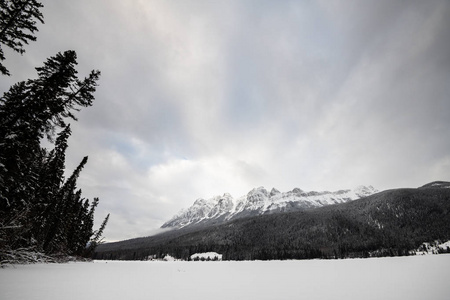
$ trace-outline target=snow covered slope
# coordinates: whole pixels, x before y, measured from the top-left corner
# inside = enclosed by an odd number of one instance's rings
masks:
[[[181,228],[196,224],[216,224],[238,218],[248,217],[265,214],[295,211],[335,204],[347,202],[368,196],[378,192],[373,186],[360,186],[352,190],[341,190],[334,192],[322,191],[324,192],[306,192],[298,188],[283,193],[274,188],[269,192],[263,187],[253,189],[248,194],[237,199],[233,199],[231,195],[227,193],[222,196],[217,196],[207,200],[203,199],[197,199],[192,206],[183,210],[161,226],[164,228]]]

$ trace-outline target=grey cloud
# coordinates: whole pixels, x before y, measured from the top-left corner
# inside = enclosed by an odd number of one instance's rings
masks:
[[[413,187],[434,180],[448,180],[449,154],[449,96],[450,68],[449,5],[447,1],[362,1],[350,3],[346,1],[226,1],[222,2],[198,1],[57,1],[44,1],[46,24],[41,26],[37,42],[31,44],[24,56],[8,57],[8,63],[16,66],[17,74],[0,82],[0,88],[4,89],[17,79],[34,77],[33,68],[58,51],[73,49],[78,52],[80,75],[86,74],[92,69],[100,69],[102,74],[94,106],[79,112],[79,123],[73,124],[68,156],[68,169],[74,168],[84,155],[91,157],[79,183],[88,198],[100,196],[99,221],[106,212],[112,212],[107,238],[114,240],[146,234],[198,198],[230,192],[237,198],[255,186],[275,187],[283,191],[298,187],[307,190],[329,190],[354,187],[360,184],[371,184],[380,189],[404,186]]]

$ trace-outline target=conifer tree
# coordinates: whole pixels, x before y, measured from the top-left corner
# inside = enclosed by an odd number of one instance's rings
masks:
[[[81,171],[87,162],[87,157],[83,158],[80,164],[68,178],[64,179],[65,167],[65,156],[71,131],[68,120],[76,120],[75,113],[83,107],[91,107],[100,73],[94,70],[85,79],[79,79],[75,68],[77,57],[75,51],[66,51],[48,59],[42,67],[35,68],[39,77],[14,84],[0,99],[0,264],[4,261],[5,256],[12,257],[10,251],[20,248],[32,249],[49,254],[78,255],[88,255],[101,240],[101,236],[109,217],[107,216],[98,230],[93,232],[94,212],[99,200],[95,198],[92,203],[87,199],[82,198],[82,190],[77,188],[77,180]],[[24,45],[36,39],[37,22],[43,23],[43,17],[39,9],[44,6],[35,0],[0,0],[0,74],[9,75],[9,71],[1,63],[5,58],[2,46],[6,46],[20,53],[24,53]],[[56,146],[50,152],[41,146],[42,138],[46,138]]]
[[[65,160],[65,153],[68,146],[67,142],[71,132],[67,119],[77,120],[74,113],[81,108],[92,105],[100,71],[93,71],[83,80],[78,79],[76,69],[76,52],[66,51],[48,59],[43,67],[37,68],[38,78],[16,84],[0,98],[0,228],[14,228],[0,244],[0,249],[6,245],[12,249],[20,247],[34,247],[48,254],[57,253],[76,255],[87,254],[87,244],[91,250],[98,243],[109,216],[105,220],[98,231],[93,231],[93,219],[95,207],[99,204],[97,198],[91,203],[82,197],[76,183],[81,171],[87,162],[86,156],[70,177],[64,180]],[[62,129],[57,136],[54,149],[49,151],[41,147],[41,140],[46,137],[52,142],[58,129]]]
[[[1,210],[24,209],[30,198],[30,190],[36,179],[37,174],[33,167],[41,153],[40,140],[45,136],[51,140],[57,128],[64,128],[66,124],[65,118],[76,119],[73,113],[81,107],[86,107],[92,105],[93,95],[100,75],[100,71],[92,71],[88,77],[83,80],[79,80],[76,75],[76,53],[72,51],[67,51],[47,60],[43,67],[37,68],[39,78],[16,84],[0,98],[0,145],[2,149],[0,156],[0,183],[4,187],[0,189]]]
[[[25,53],[24,45],[36,40],[35,32],[38,31],[36,24],[37,22],[44,23],[42,14],[40,10],[43,6],[42,4],[35,0],[0,0],[0,69],[0,73],[4,75],[10,75],[9,71],[1,62],[1,61],[5,60],[4,52],[2,48],[2,44],[21,54]]]
[[[41,226],[33,226],[31,236],[37,241],[44,241],[48,231],[51,229],[52,224],[51,219],[55,217],[56,213],[56,208],[59,201],[58,197],[64,175],[65,163],[65,152],[67,148],[67,140],[70,135],[70,126],[67,126],[64,130],[59,133],[55,143],[55,147],[52,151],[45,153],[42,160],[42,164],[39,170],[38,181],[39,185],[35,192],[35,199],[32,204],[32,210],[29,215],[29,219]],[[41,243],[38,248],[43,248]]]

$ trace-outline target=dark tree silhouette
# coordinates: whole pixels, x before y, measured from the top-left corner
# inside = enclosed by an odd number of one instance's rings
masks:
[[[10,75],[9,71],[1,62],[5,60],[4,52],[2,48],[2,44],[21,54],[25,52],[24,45],[36,40],[35,32],[38,31],[36,24],[37,22],[44,23],[42,14],[40,10],[43,6],[41,3],[35,0],[0,0],[0,73],[4,75]]]
[[[108,215],[98,231],[93,231],[94,213],[99,201],[96,197],[92,203],[82,197],[82,192],[77,187],[77,180],[88,159],[86,156],[69,178],[64,178],[66,149],[71,132],[67,119],[77,120],[74,113],[82,107],[91,106],[94,99],[93,95],[100,75],[100,71],[93,71],[81,81],[76,75],[76,52],[66,51],[48,59],[42,67],[37,68],[38,78],[14,84],[0,99],[0,229],[2,236],[0,243],[0,252],[23,248],[32,248],[47,254],[88,255],[101,240],[101,236],[110,215]],[[58,129],[62,129],[54,142],[55,148],[50,151],[41,147],[41,141],[45,136],[52,142]]]

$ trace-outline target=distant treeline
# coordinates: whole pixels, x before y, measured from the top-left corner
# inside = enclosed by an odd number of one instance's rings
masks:
[[[211,251],[223,254],[223,260],[250,260],[336,258],[409,255],[410,250],[417,249],[423,242],[438,240],[446,241],[450,239],[450,188],[427,188],[389,190],[356,201],[299,212],[268,215],[238,220],[226,224],[201,228],[176,230],[150,237],[100,245],[94,255],[94,259],[144,260],[150,255],[163,258],[166,254],[179,258],[189,260],[191,254]]]

